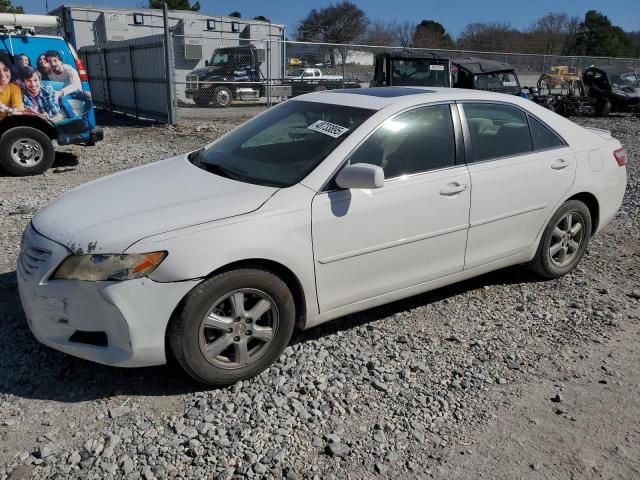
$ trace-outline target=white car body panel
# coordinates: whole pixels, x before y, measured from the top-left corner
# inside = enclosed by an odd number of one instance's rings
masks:
[[[312,210],[313,241],[315,257],[318,298],[321,311],[328,310],[462,271],[463,267],[469,215],[469,173],[465,165],[457,167],[392,179],[380,189],[324,192],[314,198]],[[466,188],[462,192],[451,196],[440,195],[440,191],[453,184]]]
[[[192,225],[235,216],[256,210],[276,192],[276,188],[244,184],[209,173],[193,165],[183,155],[139,167],[90,182],[68,192],[52,202],[34,217],[33,224],[40,233],[65,246],[76,253],[121,253],[136,240],[148,236]]]
[[[555,212],[560,202],[574,181],[576,164],[573,151],[567,147],[506,158],[469,164],[472,183],[470,226],[465,263],[465,268],[472,268],[527,250],[531,245],[545,219]],[[552,168],[561,160],[566,162],[566,167],[557,170]]]
[[[32,331],[41,342],[65,352],[102,363],[124,366],[151,365],[165,363],[165,333],[170,316],[190,289],[215,272],[237,262],[272,262],[291,272],[304,296],[300,327],[308,328],[340,316],[393,301],[534,258],[542,230],[559,205],[579,193],[595,199],[599,206],[598,230],[614,216],[621,203],[626,183],[626,169],[617,165],[612,153],[621,145],[606,132],[587,130],[525,99],[480,91],[430,88],[419,94],[389,97],[341,91],[315,92],[290,101],[322,102],[377,110],[298,184],[280,189],[233,181],[195,167],[183,156],[104,178],[67,193],[40,212],[27,230],[20,261],[27,260],[30,244],[50,253],[29,275],[18,265],[19,291]],[[562,136],[570,147],[426,172],[387,181],[381,189],[323,192],[323,188],[337,172],[354,149],[385,119],[419,105],[467,101],[492,101],[515,105],[531,113]],[[118,282],[86,282],[49,279],[65,257],[81,251],[98,253],[141,253],[164,250],[170,254],[148,278]],[[107,331],[109,346],[99,347],[68,342],[71,330]],[[440,196],[440,189],[453,182],[469,186],[456,196]],[[569,161],[565,169],[550,169],[559,156]]]

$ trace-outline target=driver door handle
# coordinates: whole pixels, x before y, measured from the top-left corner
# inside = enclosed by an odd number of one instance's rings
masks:
[[[462,192],[466,190],[467,189],[467,185],[465,184],[453,183],[446,185],[443,189],[440,190],[440,195],[447,196],[452,196]]]
[[[569,165],[568,161],[564,159],[557,159],[551,166],[551,168],[555,170],[559,170],[565,168]]]

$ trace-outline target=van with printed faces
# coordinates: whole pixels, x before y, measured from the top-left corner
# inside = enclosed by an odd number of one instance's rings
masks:
[[[39,174],[48,169],[54,162],[54,141],[59,145],[75,144],[92,145],[103,138],[103,132],[96,124],[93,104],[85,66],[70,43],[62,37],[56,36],[34,35],[33,27],[57,25],[57,17],[34,15],[0,14],[0,166],[10,174],[19,176]]]

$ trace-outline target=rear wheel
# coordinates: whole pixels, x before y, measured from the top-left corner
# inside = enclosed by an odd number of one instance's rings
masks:
[[[198,381],[216,386],[225,386],[256,375],[273,363],[289,343],[295,323],[295,311],[293,298],[286,284],[277,276],[269,271],[257,269],[239,269],[220,274],[200,284],[188,294],[181,312],[171,323],[168,332],[168,340],[174,356],[185,370]]]
[[[8,173],[18,176],[36,175],[44,172],[53,164],[55,157],[55,153],[52,141],[46,134],[35,128],[23,126],[25,127],[15,127],[8,130],[0,137],[0,164]]]
[[[583,256],[587,248],[592,229],[591,216],[589,210],[585,204],[577,200],[571,200],[563,204],[552,217],[544,231],[536,255],[529,266],[535,271],[546,278],[557,278],[570,272],[575,268]]]

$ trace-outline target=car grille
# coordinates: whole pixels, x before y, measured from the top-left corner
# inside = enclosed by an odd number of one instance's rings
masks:
[[[194,75],[187,75],[186,78],[186,88],[189,89],[197,89],[198,87],[198,77]]]
[[[32,276],[50,256],[52,252],[41,248],[33,246],[27,246],[23,248],[20,256],[20,260],[23,271],[28,276]]]

